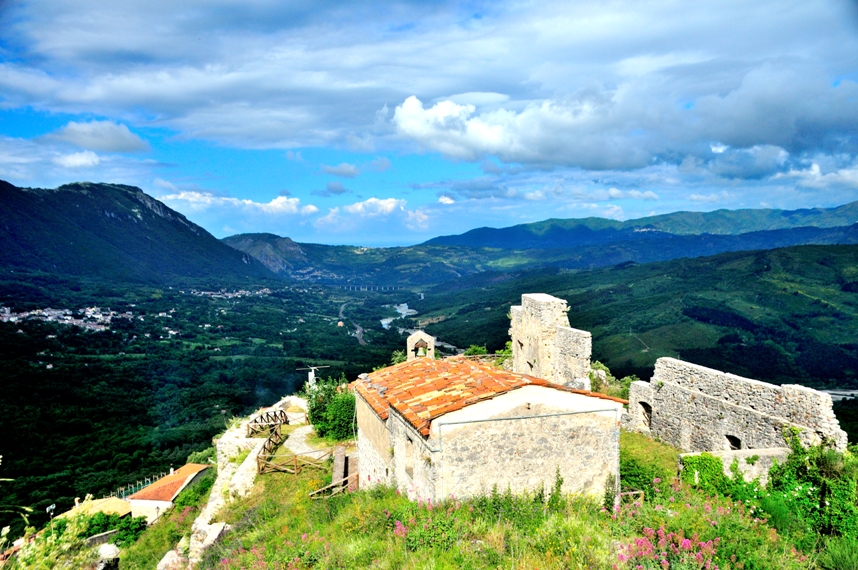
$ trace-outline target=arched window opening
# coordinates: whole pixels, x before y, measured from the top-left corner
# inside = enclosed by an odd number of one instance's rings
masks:
[[[652,409],[651,405],[645,402],[640,402],[641,410],[643,418],[643,422],[646,429],[651,429],[652,413]]]
[[[741,441],[738,437],[730,435],[726,435],[727,442],[731,450],[738,450],[742,449]]]

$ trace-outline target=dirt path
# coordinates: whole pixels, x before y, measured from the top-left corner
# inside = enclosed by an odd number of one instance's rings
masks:
[[[301,454],[316,451],[306,441],[307,436],[314,428],[310,425],[309,425],[299,427],[293,431],[283,445],[289,449],[293,454]]]

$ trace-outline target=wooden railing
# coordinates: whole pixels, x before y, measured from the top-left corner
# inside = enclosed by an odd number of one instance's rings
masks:
[[[309,497],[314,499],[323,498],[327,498],[346,491],[353,492],[359,488],[359,473],[354,473],[348,476],[310,493]]]
[[[256,417],[249,422],[247,426],[247,437],[252,437],[257,434],[273,429],[274,426],[285,425],[289,425],[289,420],[285,410],[279,409],[265,412]]]
[[[276,454],[267,452],[267,448],[268,440],[257,457],[257,465],[259,474],[275,472],[282,472],[297,475],[305,468],[314,468],[324,470],[328,469],[327,459],[332,456],[333,448],[324,449],[300,454]]]

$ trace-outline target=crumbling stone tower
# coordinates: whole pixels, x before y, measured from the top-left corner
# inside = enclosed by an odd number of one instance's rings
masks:
[[[522,294],[522,305],[511,307],[511,325],[510,334],[512,339],[513,371],[530,375],[572,388],[590,390],[589,372],[592,349],[592,333],[571,328],[568,322],[566,301],[547,294]]]

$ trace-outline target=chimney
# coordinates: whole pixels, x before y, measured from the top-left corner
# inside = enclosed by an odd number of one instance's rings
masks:
[[[80,505],[80,499],[81,498],[77,497],[74,499],[75,507],[81,506]]]
[[[173,475],[174,473],[174,469],[171,465],[170,471],[170,475]]]

